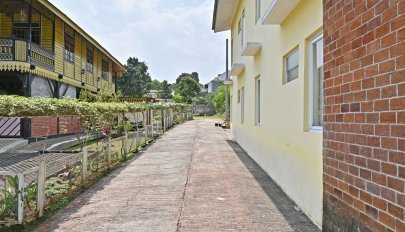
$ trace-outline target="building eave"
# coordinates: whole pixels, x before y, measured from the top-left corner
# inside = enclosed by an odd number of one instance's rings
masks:
[[[212,28],[216,34],[216,32],[226,31],[231,29],[232,22],[238,5],[239,0],[215,0],[213,16]]]

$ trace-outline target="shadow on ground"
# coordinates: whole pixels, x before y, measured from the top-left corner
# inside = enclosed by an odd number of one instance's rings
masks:
[[[273,201],[275,205],[282,214],[293,230],[298,232],[307,231],[320,231],[318,227],[311,223],[310,219],[303,213],[300,211],[298,211],[294,208],[295,204],[268,175],[239,145],[235,142],[231,140],[227,140],[228,144],[230,145],[241,161],[260,185],[269,198]]]

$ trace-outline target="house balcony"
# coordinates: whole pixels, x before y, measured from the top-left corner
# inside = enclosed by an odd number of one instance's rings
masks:
[[[283,22],[299,3],[302,0],[273,0],[263,16],[262,24],[267,25],[279,25]]]
[[[262,46],[262,44],[257,42],[247,42],[242,48],[241,55],[244,56],[255,56],[260,50]]]
[[[239,76],[245,69],[245,65],[240,63],[234,63],[229,73],[230,76]]]
[[[13,61],[18,62],[25,62],[30,69],[35,69],[35,67],[40,67],[46,70],[54,72],[55,68],[55,54],[52,52],[38,45],[29,42],[25,40],[12,38],[0,38],[0,70],[4,69],[8,70],[12,70],[17,69],[16,63],[12,63]]]

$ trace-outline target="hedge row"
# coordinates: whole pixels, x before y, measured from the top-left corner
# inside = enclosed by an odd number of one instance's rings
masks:
[[[190,105],[176,103],[164,104],[130,103],[100,102],[91,103],[67,98],[61,99],[38,97],[34,97],[30,98],[10,95],[0,95],[0,116],[7,117],[23,117],[46,116],[80,116],[103,115],[114,115],[122,113],[128,113],[139,112],[147,110],[156,110],[174,108],[183,110]]]

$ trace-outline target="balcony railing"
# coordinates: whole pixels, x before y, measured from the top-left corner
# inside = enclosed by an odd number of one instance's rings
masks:
[[[31,64],[45,69],[50,71],[54,71],[55,63],[55,57],[54,53],[45,49],[40,46],[26,41],[21,39],[7,38],[0,38],[0,61],[18,61],[27,62]]]

